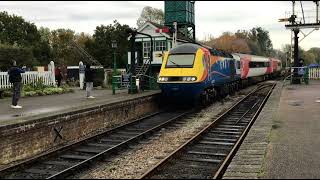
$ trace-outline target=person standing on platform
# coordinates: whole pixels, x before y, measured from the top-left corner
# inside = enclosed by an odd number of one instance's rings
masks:
[[[56,79],[58,83],[58,87],[60,87],[61,86],[62,74],[60,66],[58,66],[55,70],[55,79]]]
[[[17,109],[21,109],[23,107],[18,105],[18,102],[21,95],[22,78],[21,73],[25,73],[25,70],[21,69],[22,68],[17,67],[16,61],[13,61],[13,65],[9,70],[8,72],[10,84],[11,82],[13,85],[13,90],[12,103],[11,108]]]
[[[90,69],[90,65],[87,65],[85,69],[85,74],[86,90],[87,96],[85,97],[90,98],[96,98],[91,95],[93,88],[93,72],[91,68]]]

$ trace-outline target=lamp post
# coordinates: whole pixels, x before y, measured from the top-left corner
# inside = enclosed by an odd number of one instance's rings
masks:
[[[116,81],[115,83],[115,77],[114,77],[116,74],[116,52],[117,44],[116,40],[112,40],[111,43],[112,49],[114,50],[113,55],[114,62],[113,65],[113,75],[112,82],[112,86],[113,96],[115,93],[115,89],[116,83],[115,85]]]

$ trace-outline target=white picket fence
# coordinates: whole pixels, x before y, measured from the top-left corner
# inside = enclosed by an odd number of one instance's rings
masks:
[[[34,84],[41,79],[45,85],[55,85],[54,79],[54,75],[51,71],[39,72],[34,71],[30,71],[21,74],[22,76],[22,83],[25,84]],[[12,87],[12,85],[9,81],[9,76],[7,72],[0,72],[0,89],[7,89]]]
[[[316,80],[320,80],[320,68],[309,68],[309,79]]]

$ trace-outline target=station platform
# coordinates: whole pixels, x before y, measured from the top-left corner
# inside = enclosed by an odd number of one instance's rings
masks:
[[[0,169],[8,167],[28,159],[43,155],[77,142],[84,139],[89,138],[99,133],[116,127],[132,121],[145,115],[154,113],[160,110],[158,99],[161,90],[146,91],[135,94],[128,94],[128,90],[118,90],[114,96],[111,90],[94,90],[92,94],[96,99],[87,99],[85,90],[75,89],[75,93],[34,97],[21,98],[18,104],[24,107],[21,109],[11,109],[11,98],[0,99]]]
[[[279,105],[279,109],[273,121],[273,128],[271,134],[265,161],[266,169],[263,177],[266,178],[294,179],[307,178],[307,179],[320,178],[320,81],[315,80],[310,82],[310,85],[290,85],[283,88]]]
[[[320,178],[320,120],[320,81],[316,80],[312,80],[309,85],[302,84],[298,85],[292,85],[279,81],[273,92],[269,98],[259,116],[256,120],[224,174],[223,179],[275,179]]]
[[[0,99],[0,127],[29,121],[35,119],[60,114],[85,108],[89,108],[94,106],[128,100],[134,98],[146,96],[152,94],[158,93],[161,91],[146,91],[142,93],[132,94],[128,94],[128,90],[118,90],[115,95],[112,94],[112,90],[94,90],[92,94],[96,99],[86,99],[86,90],[74,89],[74,93],[68,93],[64,94],[43,96],[31,97],[20,98],[19,103],[24,108],[20,109],[11,109],[11,98]]]

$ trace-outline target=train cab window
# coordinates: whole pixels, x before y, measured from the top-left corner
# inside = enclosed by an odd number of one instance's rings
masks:
[[[168,57],[167,63],[166,64],[166,68],[192,68],[194,64],[195,54],[170,54]]]

